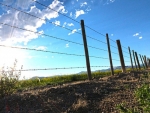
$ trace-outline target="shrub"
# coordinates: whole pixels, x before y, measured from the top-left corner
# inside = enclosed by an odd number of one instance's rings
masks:
[[[17,71],[16,70],[17,60],[15,60],[13,67],[8,68],[8,66],[6,71],[3,66],[3,69],[2,67],[1,76],[2,76],[0,82],[0,98],[2,98],[6,95],[9,95],[13,93],[16,87],[17,81],[18,83],[19,78],[21,75],[21,70]],[[22,70],[22,67],[21,68]]]

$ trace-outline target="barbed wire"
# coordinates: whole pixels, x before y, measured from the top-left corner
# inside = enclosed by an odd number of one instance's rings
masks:
[[[129,52],[123,51],[125,53],[129,54]]]
[[[129,58],[131,57],[125,56],[123,57]]]
[[[129,49],[123,46],[122,47],[128,50]]]
[[[85,56],[85,55],[71,54],[59,52],[49,51],[36,49],[26,48],[18,47],[8,46],[4,45],[0,45],[2,47],[7,47],[17,49],[31,50],[36,51],[47,52],[57,54],[62,54],[66,55],[79,56]]]
[[[71,69],[75,69],[88,68],[86,67],[65,67],[61,68],[49,68],[35,69],[23,69],[15,70],[11,70],[5,71],[7,70],[1,71],[0,72],[10,72],[14,71],[12,72],[19,71],[43,71],[54,70],[58,70]],[[111,67],[109,66],[89,66],[93,68],[100,67]],[[113,66],[114,68],[117,67],[122,67],[120,66]],[[127,67],[131,67],[129,66],[124,66]]]
[[[89,57],[97,58],[106,59],[110,59],[108,58],[100,57],[94,56],[90,56]]]
[[[27,31],[38,34],[42,35],[56,39],[61,40],[72,43],[80,45],[84,45],[83,44],[75,42],[68,40],[56,37],[48,35],[43,33],[37,32],[30,30],[22,28],[15,26],[10,25],[5,23],[1,23],[0,21],[0,24],[8,26],[19,29],[26,31]]]
[[[114,39],[109,38],[112,42],[116,43],[116,41],[112,40]]]
[[[111,60],[119,61],[121,60],[113,59]]]
[[[118,50],[118,48],[112,45],[109,45],[112,47]]]
[[[107,44],[107,43],[99,40],[95,38],[88,36],[86,36],[92,39],[102,43]]]
[[[16,47],[3,45],[0,45],[2,47],[7,47],[11,48],[18,49],[30,50],[43,52],[47,52],[57,54],[62,54],[66,55],[79,56],[84,56],[86,55],[73,54],[64,53],[60,52],[49,51],[43,50],[34,49],[28,48]],[[98,58],[105,59],[109,59],[107,58],[95,56],[90,56],[89,57]]]
[[[52,10],[70,19],[80,24],[81,23],[76,20],[62,13],[60,13],[60,12],[53,9],[48,6],[45,5],[35,0],[31,0],[41,5],[42,6],[43,6]],[[106,36],[101,33],[97,31],[86,25],[85,24],[86,27],[101,35],[104,36]]]
[[[40,71],[53,70],[58,70],[71,69],[75,69],[86,68],[88,67],[64,67],[62,68],[49,68],[35,69],[25,69],[13,70],[14,71]],[[92,67],[111,67],[109,66],[89,66]],[[8,71],[0,71],[1,72],[12,72],[12,70]]]
[[[111,53],[119,55],[118,53],[112,52]]]
[[[98,48],[91,46],[88,45],[88,47],[93,48],[98,50],[109,51],[104,49]]]

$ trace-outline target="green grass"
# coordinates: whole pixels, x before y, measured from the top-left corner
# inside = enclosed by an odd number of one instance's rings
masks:
[[[40,86],[53,85],[60,85],[62,84],[71,82],[76,81],[87,80],[88,78],[86,73],[82,73],[84,74],[76,74],[66,75],[47,77],[39,80],[41,81],[39,83],[37,79],[31,80],[33,79],[19,81],[16,85],[16,89],[32,88]],[[92,74],[92,78],[98,78],[102,77],[101,78],[106,76],[110,76],[111,74],[111,72],[107,71],[109,72],[103,72],[97,71],[99,72],[93,72]],[[114,73],[116,74],[121,73],[121,70],[115,70]],[[128,71],[131,69],[126,70]]]
[[[141,88],[137,88],[135,91],[134,95],[136,100],[137,100],[138,104],[138,106],[133,107],[135,108],[130,109],[125,107],[126,106],[125,102],[124,104],[122,103],[117,106],[117,107],[120,111],[122,113],[140,113],[142,112],[138,110],[140,109],[136,109],[139,108],[141,109],[143,113],[150,113],[150,85],[149,80],[150,72],[147,76],[147,74],[143,74],[142,79],[144,80],[142,80],[143,82],[141,86],[139,87]]]

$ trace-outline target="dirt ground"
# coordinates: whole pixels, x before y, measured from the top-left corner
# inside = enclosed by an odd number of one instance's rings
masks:
[[[35,88],[31,90],[19,91],[11,96],[0,99],[0,113],[7,113],[7,111],[11,111],[8,113],[119,113],[119,110],[115,107],[119,104],[122,103],[126,103],[127,107],[131,108],[138,105],[135,98],[134,97],[134,93],[135,89],[141,85],[141,81],[139,79],[142,73],[138,72],[132,72],[134,73],[119,74],[115,76],[111,76],[97,79],[93,79],[92,81],[85,80],[87,81],[82,81],[64,84],[55,87],[47,86]]]

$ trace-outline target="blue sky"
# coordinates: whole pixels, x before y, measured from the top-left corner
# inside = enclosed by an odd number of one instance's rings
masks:
[[[84,55],[84,50],[83,46],[67,42],[42,35],[44,34],[72,41],[83,44],[82,35],[77,33],[81,33],[81,29],[80,22],[83,19],[86,26],[88,26],[93,29],[104,35],[99,34],[86,27],[85,26],[86,32],[88,45],[91,46],[102,49],[107,50],[107,45],[89,38],[90,37],[97,39],[103,42],[106,42],[105,34],[108,33],[110,38],[115,41],[120,38],[121,43],[124,47],[123,48],[123,53],[125,57],[125,64],[130,66],[129,54],[125,53],[128,52],[127,47],[130,46],[131,50],[135,50],[138,54],[145,55],[150,58],[149,44],[150,28],[150,12],[150,1],[148,0],[93,0],[37,0],[37,2],[44,4],[57,11],[63,14],[63,15],[49,9],[39,4],[32,0],[27,0],[23,2],[22,0],[0,0],[0,19],[0,23],[3,23],[25,29],[42,33],[38,34],[31,32],[22,30],[1,24],[0,25],[0,45],[6,45],[13,46],[30,48],[40,50],[60,52],[64,53]],[[15,59],[19,60],[18,61],[18,70],[23,64],[23,69],[30,69],[51,68],[74,67],[85,67],[86,65],[84,56],[73,56],[35,51],[8,48],[4,47],[0,47],[0,60],[0,67],[5,66],[12,66]],[[75,73],[86,70],[86,68],[82,69],[54,70],[40,71],[22,72],[22,77],[29,78],[33,76],[46,76]],[[107,59],[96,58],[90,57],[90,62],[91,66],[109,66],[109,60]],[[108,52],[91,48],[89,46],[89,56],[92,56],[108,58]],[[115,47],[117,47],[116,43],[110,40],[110,44],[114,47],[111,47],[111,51],[115,53],[119,53]],[[120,62],[113,60],[113,66],[120,66]],[[31,14],[43,19],[43,21],[30,15],[23,13],[24,11]],[[112,53],[112,58],[119,60],[119,56]],[[20,12],[14,9],[4,6],[4,4],[22,11]],[[91,68],[92,71],[97,70],[105,68],[103,67],[99,68]],[[79,22],[78,23],[64,16],[65,15]],[[71,29],[73,31],[66,30],[65,28]]]

